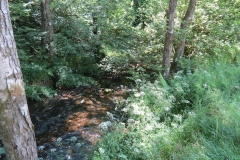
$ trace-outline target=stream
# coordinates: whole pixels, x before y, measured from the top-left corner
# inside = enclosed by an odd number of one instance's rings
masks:
[[[99,141],[103,134],[101,126],[102,123],[110,122],[109,116],[105,116],[110,114],[112,116],[111,123],[115,121],[124,121],[124,116],[118,106],[119,104],[123,103],[124,99],[128,97],[127,88],[128,87],[123,86],[119,87],[114,87],[113,89],[92,87],[80,87],[73,90],[66,91],[62,91],[55,97],[47,102],[36,102],[28,101],[28,104],[31,118],[35,128],[35,133],[38,149],[39,160],[65,160],[69,159],[76,160],[85,160],[91,151],[92,147]]]

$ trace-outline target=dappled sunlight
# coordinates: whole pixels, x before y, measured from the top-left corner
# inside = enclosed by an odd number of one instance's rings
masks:
[[[26,128],[30,128],[31,136],[35,133],[36,139],[30,140],[37,143],[38,153],[38,160],[61,160],[65,159],[82,160],[88,159],[101,160],[124,160],[193,159],[240,159],[240,118],[239,114],[240,90],[240,69],[239,16],[240,0],[223,1],[218,0],[202,1],[197,0],[179,1],[175,0],[153,1],[142,0],[120,1],[99,0],[95,1],[74,0],[50,1],[32,1],[26,4],[24,0],[14,1],[3,0],[4,4],[9,5],[11,15],[2,17],[11,17],[11,25],[2,24],[4,29],[0,31],[2,37],[10,38],[4,31],[13,29],[15,45],[0,45],[4,50],[13,47],[21,66],[21,74],[5,77],[4,81],[9,78],[23,78],[25,90],[21,95],[28,100],[29,113],[18,109],[12,114],[1,116],[3,122],[30,114],[33,126],[29,120]],[[19,134],[16,129],[24,125],[13,124],[9,126],[2,122],[0,140],[0,160],[5,159],[9,153],[15,154],[23,143],[30,147],[29,141],[20,138],[29,134]],[[10,93],[14,97],[7,103],[0,104],[4,112],[13,107],[4,107],[10,103],[15,104],[17,95]],[[3,89],[1,95],[9,95],[8,91]],[[2,67],[2,76],[6,73],[6,68]],[[3,51],[2,59],[8,58]],[[5,151],[1,141],[5,143]],[[11,139],[17,135],[17,140]]]
[[[56,144],[60,143],[57,139],[61,138],[61,144],[66,147],[72,145],[72,143],[69,143],[69,138],[76,137],[76,142],[83,144],[86,146],[91,146],[95,144],[100,139],[103,134],[101,129],[100,124],[109,120],[106,115],[108,111],[115,114],[116,103],[123,100],[127,96],[126,92],[126,88],[116,87],[114,89],[110,89],[91,87],[80,87],[76,89],[69,91],[63,91],[58,94],[55,99],[47,103],[31,106],[31,103],[29,103],[32,118],[35,128],[36,137],[38,146],[49,146],[50,148],[54,148]],[[86,150],[90,151],[90,147],[85,147]],[[44,108],[42,105],[48,106]]]

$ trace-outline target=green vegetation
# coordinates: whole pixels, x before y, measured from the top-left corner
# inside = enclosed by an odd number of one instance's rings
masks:
[[[53,95],[55,88],[70,88],[82,85],[94,85],[99,84],[99,80],[104,79],[108,74],[112,77],[118,77],[127,76],[132,80],[141,79],[143,78],[148,81],[154,81],[162,70],[162,59],[163,47],[165,38],[166,22],[165,12],[168,5],[168,1],[159,1],[155,0],[150,2],[144,0],[136,7],[134,1],[129,0],[119,3],[116,1],[97,1],[93,0],[87,2],[82,0],[70,1],[72,0],[52,1],[50,7],[54,33],[54,40],[52,45],[54,46],[54,60],[52,63],[47,52],[49,45],[42,46],[42,36],[47,33],[41,31],[41,12],[40,1],[27,2],[26,0],[10,1],[11,17],[20,60],[25,82],[27,87],[28,98],[36,99],[46,97],[46,89],[48,91],[47,95]],[[228,60],[235,61],[236,55],[239,49],[239,32],[238,28],[240,15],[237,11],[240,5],[240,1],[215,1],[202,1],[197,4],[195,15],[190,27],[187,31],[186,46],[184,55],[190,57],[192,69],[208,60],[216,58]],[[181,39],[181,34],[180,23],[186,11],[188,2],[178,2],[177,13],[175,19],[175,25],[174,50],[177,50],[177,46]],[[144,24],[144,29],[141,22],[136,26],[136,15]],[[192,61],[193,57],[196,57],[198,64]],[[38,96],[34,96],[36,92]]]
[[[1,146],[0,147],[0,157],[1,159],[1,154],[5,153],[5,149]],[[1,142],[2,138],[0,135],[0,140]]]
[[[104,138],[99,143],[98,147],[94,153],[94,159],[120,159],[147,159],[151,160],[158,159],[240,159],[239,142],[240,135],[239,132],[240,118],[239,114],[240,88],[240,78],[239,80],[240,67],[232,65],[228,63],[211,63],[205,67],[197,70],[193,73],[184,74],[180,72],[176,73],[167,86],[161,79],[157,80],[153,83],[142,83],[140,90],[127,100],[127,106],[122,109],[129,117],[126,123],[117,124],[116,130],[106,134]]]
[[[170,79],[164,79],[161,74],[164,69],[162,65],[166,26],[166,12],[169,0],[141,0],[137,6],[135,0],[116,1],[104,0],[69,0],[51,1],[50,7],[54,33],[54,39],[53,43],[55,56],[53,63],[47,53],[49,46],[41,46],[41,39],[44,34],[41,29],[41,14],[40,1],[13,0],[9,2],[12,22],[24,79],[26,92],[29,99],[40,100],[44,98],[49,98],[56,94],[58,90],[73,88],[80,86],[106,86],[110,88],[113,82],[123,78],[127,79],[129,84],[136,91],[126,101],[126,105],[121,104],[121,108],[128,118],[127,122],[116,123],[112,131],[104,134],[104,138],[100,141],[91,155],[91,159],[98,160],[125,160],[184,159],[240,159],[240,123],[240,103],[240,40],[239,36],[240,14],[240,0],[203,0],[198,2],[193,20],[187,30],[180,30],[181,20],[185,14],[189,1],[178,1],[177,10],[175,17],[173,55],[181,39],[181,33],[186,31],[186,44],[184,52],[184,57],[180,62],[176,72],[172,72]],[[109,85],[106,79],[112,80]]]

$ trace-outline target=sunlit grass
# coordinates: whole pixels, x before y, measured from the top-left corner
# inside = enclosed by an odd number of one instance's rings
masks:
[[[105,152],[94,151],[94,159],[148,159],[152,160],[157,159],[197,159],[201,160],[220,159],[240,159],[239,143],[240,135],[239,129],[240,115],[238,114],[240,109],[240,79],[239,75],[240,71],[240,67],[224,63],[219,63],[215,64],[211,64],[192,73],[185,75],[179,71],[167,86],[161,79],[153,83],[145,83],[141,84],[140,90],[134,96],[128,99],[128,104],[124,110],[129,117],[128,121],[122,129],[117,129],[111,133],[106,134],[105,138],[100,142],[98,147]]]

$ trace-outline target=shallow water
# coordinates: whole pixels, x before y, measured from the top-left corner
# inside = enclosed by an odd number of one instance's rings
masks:
[[[59,95],[48,102],[43,102],[39,103],[33,102],[29,102],[29,108],[32,121],[35,127],[35,132],[38,148],[39,146],[39,157],[43,157],[45,159],[56,159],[66,157],[63,159],[74,159],[78,160],[85,159],[93,146],[96,144],[103,134],[99,126],[100,123],[109,120],[106,116],[106,112],[111,112],[115,118],[115,120],[122,120],[122,114],[117,105],[123,101],[127,96],[126,87],[115,87],[114,89],[110,89],[90,87],[83,87],[68,91],[62,91]]]

